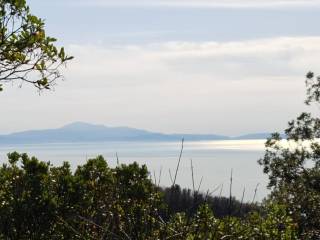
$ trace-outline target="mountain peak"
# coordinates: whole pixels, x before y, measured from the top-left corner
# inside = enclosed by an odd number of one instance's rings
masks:
[[[74,130],[79,130],[92,129],[103,128],[107,128],[103,125],[92,124],[88,123],[79,121],[78,122],[74,122],[66,125],[61,128],[61,129]]]

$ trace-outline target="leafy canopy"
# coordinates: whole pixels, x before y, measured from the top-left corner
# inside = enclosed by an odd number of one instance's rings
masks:
[[[289,122],[288,127],[285,131],[286,136],[283,140],[278,133],[274,134],[266,143],[266,152],[264,158],[258,162],[264,167],[264,171],[269,177],[269,186],[272,190],[271,201],[277,202],[286,206],[287,210],[290,215],[299,226],[300,236],[304,239],[313,239],[320,235],[320,173],[320,120],[318,116],[315,116],[311,113],[303,112],[296,119]],[[314,76],[313,72],[309,72],[306,77],[307,95],[305,103],[308,105],[313,104],[320,105],[320,78]]]
[[[34,85],[38,90],[49,89],[55,84],[56,80],[62,78],[59,68],[74,57],[66,56],[64,48],[57,48],[54,44],[57,40],[46,35],[43,20],[31,14],[25,0],[0,0],[0,91],[3,91],[3,83],[18,81],[20,85],[23,83],[28,83]]]
[[[78,240],[91,239],[137,240],[144,239],[148,240],[161,239],[190,240],[251,239],[273,239],[296,240],[296,226],[283,205],[269,205],[262,214],[252,213],[243,219],[230,216],[223,218],[217,218],[208,205],[199,206],[193,215],[188,216],[185,210],[180,213],[164,214],[167,208],[161,192],[151,181],[146,166],[140,166],[136,163],[128,165],[120,165],[114,168],[110,168],[102,156],[88,160],[85,164],[80,166],[73,172],[67,161],[60,166],[55,166],[24,154],[13,152],[8,155],[8,162],[0,166],[0,240],[9,239],[20,239],[24,240],[31,239],[47,240],[64,239]],[[167,219],[162,218],[167,214]]]

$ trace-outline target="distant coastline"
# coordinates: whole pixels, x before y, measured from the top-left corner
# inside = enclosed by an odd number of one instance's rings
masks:
[[[135,141],[179,141],[183,138],[187,141],[199,141],[222,140],[240,140],[263,139],[267,139],[272,134],[268,133],[262,133],[248,134],[235,137],[213,134],[167,134],[154,132],[138,129],[126,127],[110,127],[81,122],[75,122],[56,129],[34,130],[20,132],[4,135],[0,135],[0,144],[26,144],[49,143],[68,143],[75,142],[79,143],[84,142],[95,142],[122,141],[126,142]]]

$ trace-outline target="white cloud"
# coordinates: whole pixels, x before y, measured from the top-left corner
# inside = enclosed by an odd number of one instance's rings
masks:
[[[318,67],[318,58],[320,55],[320,37],[300,37],[294,38],[284,37],[279,38],[237,42],[174,42],[144,45],[128,46],[119,47],[87,46],[74,45],[70,46],[70,50],[78,59],[71,67],[71,74],[75,74],[82,78],[91,76],[100,77],[124,77],[129,76],[125,82],[131,82],[130,78],[134,77],[139,78],[141,83],[148,84],[151,82],[162,83],[151,79],[159,78],[170,75],[170,78],[191,77],[201,77],[213,79],[235,80],[262,79],[289,79],[293,76],[298,76],[305,73],[309,69],[314,69]]]
[[[0,107],[6,114],[2,118],[2,131],[61,126],[66,123],[79,120],[116,126],[122,125],[166,132],[218,133],[236,135],[242,133],[281,130],[291,118],[303,109],[304,93],[304,74],[311,69],[319,73],[320,37],[306,37],[288,38],[280,38],[233,42],[174,42],[144,45],[114,47],[110,46],[73,45],[68,47],[68,53],[76,57],[66,72],[67,81],[59,83],[55,92],[38,97],[35,93],[26,89],[18,91],[8,86],[1,96]],[[45,116],[45,121],[41,121],[41,116]]]

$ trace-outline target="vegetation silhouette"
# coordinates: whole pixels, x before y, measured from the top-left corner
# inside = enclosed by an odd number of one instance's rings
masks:
[[[245,204],[239,214],[240,207],[239,202],[233,200],[232,215],[228,215],[230,202],[228,198],[210,198],[198,193],[193,193],[189,190],[182,190],[176,185],[171,189],[160,190],[150,179],[146,166],[140,166],[136,163],[110,168],[102,156],[88,160],[86,164],[78,167],[73,174],[67,161],[60,166],[54,166],[27,155],[14,152],[8,155],[8,162],[0,168],[0,239],[151,239],[269,239],[296,239],[296,225],[286,211],[286,206],[275,204],[258,207]],[[174,198],[174,202],[167,201]]]
[[[1,0],[0,3],[0,91],[3,91],[3,83],[10,83],[18,81],[20,85],[27,83],[31,84],[40,90],[52,88],[55,84],[57,79],[61,79],[63,77],[58,69],[74,57],[66,55],[64,48],[57,48],[54,44],[57,39],[47,36],[44,27],[44,21],[41,19],[31,14],[30,9],[27,5],[25,0]]]
[[[299,234],[302,239],[319,239],[320,235],[320,144],[319,140],[320,136],[320,120],[318,116],[314,116],[310,113],[303,112],[296,119],[289,122],[288,127],[285,131],[286,135],[284,139],[280,137],[280,134],[276,133],[266,142],[266,152],[264,158],[258,162],[264,167],[264,173],[268,174],[269,178],[269,187],[272,191],[269,201],[273,203],[281,204],[285,206],[292,219],[297,223],[299,230]],[[319,106],[320,102],[320,77],[315,77],[313,72],[309,72],[306,77],[307,97],[305,102],[307,105],[314,104]]]

